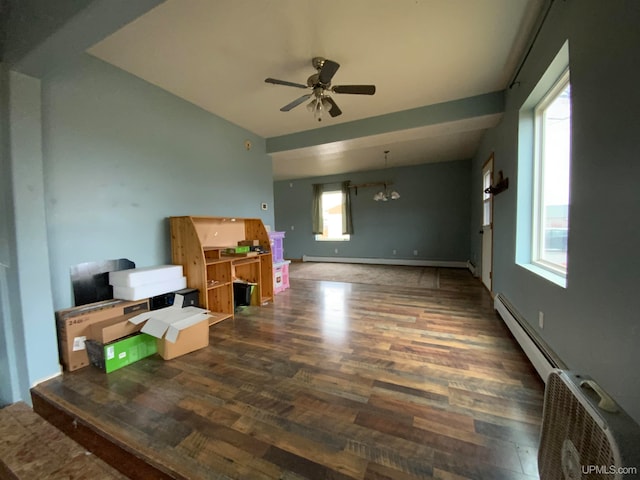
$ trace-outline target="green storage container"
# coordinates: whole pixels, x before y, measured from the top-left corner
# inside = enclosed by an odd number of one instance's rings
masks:
[[[242,253],[246,253],[250,252],[250,246],[234,246],[236,247],[232,247],[226,248],[225,253],[232,254]]]
[[[93,340],[86,340],[85,343],[89,357],[91,363],[107,373],[114,371],[151,355],[157,352],[157,338],[143,333],[139,333],[107,344],[103,344]]]

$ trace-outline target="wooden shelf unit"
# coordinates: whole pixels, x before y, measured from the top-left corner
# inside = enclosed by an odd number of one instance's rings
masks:
[[[260,219],[220,217],[182,216],[170,218],[172,262],[183,266],[188,287],[199,289],[202,306],[214,313],[214,323],[233,316],[234,309],[233,288],[234,277],[256,284],[257,294],[252,296],[253,304],[260,305],[273,300],[273,276],[272,257],[270,252],[248,257],[232,256],[225,256],[221,253],[226,247],[236,246],[241,240],[258,240],[261,246],[269,249],[270,241],[264,225]]]

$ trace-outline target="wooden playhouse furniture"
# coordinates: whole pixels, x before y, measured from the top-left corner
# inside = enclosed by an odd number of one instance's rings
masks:
[[[273,300],[273,269],[269,235],[262,221],[257,219],[226,217],[182,216],[170,218],[172,262],[183,266],[188,287],[199,289],[201,306],[211,311],[210,326],[234,315],[233,278],[242,279],[255,285],[251,300],[251,305],[261,305]],[[226,255],[226,249],[237,246],[240,241],[257,241],[266,253],[257,253]]]

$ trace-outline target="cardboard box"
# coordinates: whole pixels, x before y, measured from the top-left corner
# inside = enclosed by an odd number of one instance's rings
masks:
[[[89,365],[89,360],[84,342],[89,334],[89,327],[97,322],[139,312],[149,311],[148,299],[138,301],[108,300],[57,311],[55,315],[58,338],[60,362],[67,371],[73,371]]]
[[[158,340],[158,352],[163,359],[167,360],[172,359],[205,347],[209,345],[209,320],[208,317],[180,331],[177,341],[173,343],[164,338]]]
[[[88,339],[86,344],[91,364],[99,368],[107,373],[111,372],[136,362],[157,352],[157,339],[149,335],[143,333],[139,333],[107,344]]]
[[[161,356],[166,360],[206,347],[209,343],[209,330],[208,326],[209,318],[208,311],[194,306],[182,307],[183,297],[176,293],[173,305],[162,309],[142,313],[129,319],[134,324],[145,323],[140,331],[156,337],[158,344],[158,350]]]
[[[87,338],[105,344],[118,340],[136,333],[141,329],[142,325],[136,325],[128,321],[133,316],[138,315],[135,313],[101,321],[90,325]]]

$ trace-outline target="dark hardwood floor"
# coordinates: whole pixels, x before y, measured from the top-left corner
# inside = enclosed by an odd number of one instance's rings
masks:
[[[168,362],[154,356],[107,375],[90,367],[52,379],[33,389],[34,408],[121,469],[134,478],[333,479],[537,479],[536,456],[541,417],[544,385],[492,307],[491,297],[466,270],[440,269],[438,290],[408,290],[396,287],[297,280],[270,305],[248,308],[210,329],[210,347]],[[105,437],[133,459],[117,455],[92,437]],[[135,463],[138,458],[153,468],[153,474]]]

